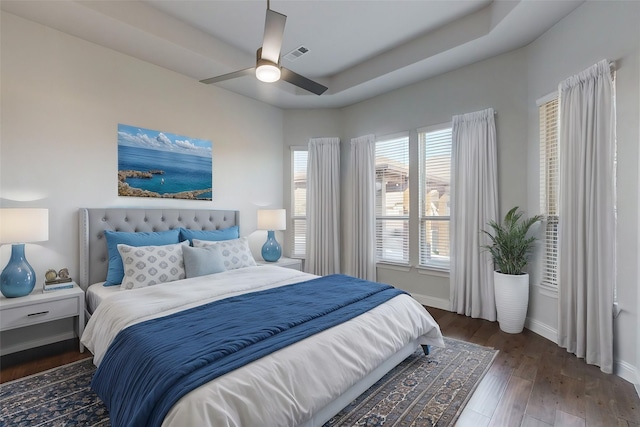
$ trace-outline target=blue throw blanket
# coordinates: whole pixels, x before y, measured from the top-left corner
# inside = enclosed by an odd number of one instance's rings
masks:
[[[114,339],[92,381],[92,387],[108,407],[112,426],[159,426],[170,409],[182,396],[211,380],[284,347],[355,317],[404,292],[390,286],[341,275],[332,275],[300,283],[228,298],[163,317],[143,322],[124,329]]]

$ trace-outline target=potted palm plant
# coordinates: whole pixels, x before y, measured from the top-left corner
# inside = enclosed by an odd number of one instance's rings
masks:
[[[509,333],[520,333],[523,329],[528,306],[529,292],[529,275],[525,271],[529,256],[537,237],[529,234],[529,230],[534,224],[543,219],[542,215],[537,215],[530,218],[522,218],[523,213],[516,206],[507,213],[501,224],[494,221],[489,221],[490,231],[482,230],[489,237],[492,244],[484,246],[490,252],[494,262],[494,282],[497,316],[501,331]]]

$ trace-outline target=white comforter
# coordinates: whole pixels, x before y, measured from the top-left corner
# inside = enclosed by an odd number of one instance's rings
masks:
[[[438,325],[423,307],[408,295],[401,295],[337,327],[333,327],[218,378],[190,392],[177,402],[164,419],[163,426],[293,426],[303,424],[325,406],[392,355],[412,341],[427,345],[444,346]],[[315,276],[289,269],[271,266],[260,266],[246,268],[118,293],[102,302],[89,320],[81,341],[94,355],[94,364],[99,365],[108,347],[119,331],[136,323],[235,295],[309,280]]]

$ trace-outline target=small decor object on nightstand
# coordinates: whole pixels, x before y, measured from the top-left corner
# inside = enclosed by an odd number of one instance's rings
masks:
[[[45,282],[49,282],[54,281],[57,277],[58,276],[57,272],[53,269],[50,269],[46,271],[45,276]]]
[[[71,280],[69,277],[69,272],[67,268],[61,268],[58,273],[58,277],[62,279],[67,279]]]
[[[45,274],[45,282],[43,286],[43,292],[55,291],[56,290],[72,288],[74,284],[72,280],[69,276],[68,268],[63,268],[57,272],[53,269],[48,270]]]
[[[48,210],[31,208],[1,208],[0,213],[0,244],[12,243],[12,248],[10,260],[0,275],[0,291],[5,297],[9,298],[25,296],[31,293],[36,284],[36,276],[34,270],[25,258],[25,243],[48,241]]]
[[[49,269],[45,274],[45,284],[52,285],[56,284],[72,282],[72,280],[69,276],[68,268],[63,268],[57,272],[53,269]]]
[[[270,262],[276,262],[281,256],[282,252],[281,247],[275,238],[274,231],[277,230],[286,230],[286,213],[285,209],[276,209],[274,210],[258,210],[257,214],[257,228],[261,230],[267,230],[267,240],[262,248],[262,256],[265,261]]]
[[[50,292],[65,289],[73,288],[74,284],[74,282],[70,279],[63,282],[53,281],[55,282],[46,282],[43,286],[43,292]]]

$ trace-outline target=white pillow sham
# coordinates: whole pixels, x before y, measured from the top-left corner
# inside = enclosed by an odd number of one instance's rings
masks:
[[[121,287],[125,289],[134,289],[182,279],[186,278],[183,256],[183,246],[188,244],[188,240],[182,243],[158,246],[131,246],[123,244],[118,244],[117,249],[121,256],[124,268],[124,276],[122,282]]]
[[[197,239],[193,239],[193,247],[200,248],[210,246],[216,246],[219,250],[220,256],[221,254],[226,269],[229,270],[253,266],[257,265],[250,250],[247,237],[242,237],[237,239],[221,241],[206,241]]]

